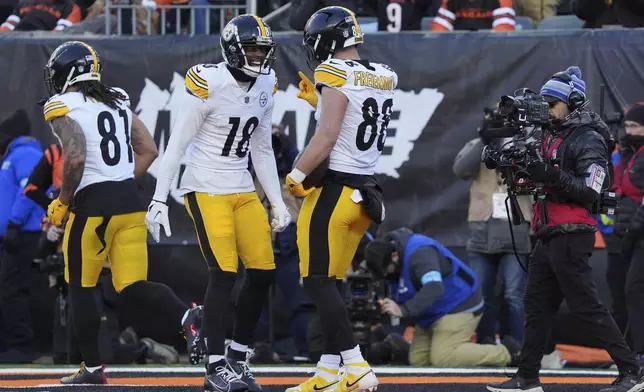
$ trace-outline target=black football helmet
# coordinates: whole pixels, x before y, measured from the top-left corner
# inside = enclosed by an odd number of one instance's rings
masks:
[[[310,17],[304,29],[303,45],[309,50],[309,57],[320,63],[332,58],[338,48],[345,48],[363,43],[363,34],[354,13],[346,8],[337,6],[331,6],[319,10]]]
[[[102,69],[100,59],[96,51],[86,43],[78,41],[69,41],[57,47],[51,55],[44,69],[44,78],[49,96],[66,92],[67,88],[79,82],[86,81],[100,81]]]
[[[222,31],[220,41],[223,56],[226,62],[230,67],[241,70],[249,76],[256,77],[261,74],[269,74],[275,58],[274,54],[275,50],[275,45],[272,31],[269,26],[264,23],[262,19],[255,15],[249,14],[244,14],[233,18],[225,27]]]

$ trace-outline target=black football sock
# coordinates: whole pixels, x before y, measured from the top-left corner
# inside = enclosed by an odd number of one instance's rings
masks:
[[[90,367],[96,367],[102,365],[99,347],[99,340],[100,316],[97,303],[94,294],[95,287],[82,288],[78,286],[70,285],[68,289],[73,325],[79,347],[85,366]]]
[[[355,347],[356,343],[350,323],[348,314],[344,300],[338,291],[336,279],[324,277],[306,277],[303,280],[305,290],[316,305],[320,318],[325,345],[324,353],[327,354],[337,353],[351,349]]]
[[[207,288],[203,306],[204,310],[203,330],[207,339],[208,351],[208,355],[216,355],[223,356],[225,351],[225,344],[227,321],[233,315],[227,314],[231,293],[237,277],[236,273],[211,270],[209,283]]]
[[[270,286],[274,283],[275,270],[269,270],[247,269],[245,280],[237,300],[236,307],[236,321],[232,340],[236,343],[247,346],[251,344],[254,331],[267,299]]]

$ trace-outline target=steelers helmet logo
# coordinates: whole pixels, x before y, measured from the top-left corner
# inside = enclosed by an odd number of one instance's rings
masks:
[[[222,36],[225,41],[230,41],[234,35],[236,31],[236,26],[232,23],[228,23],[222,32]]]
[[[267,106],[266,105],[268,100],[268,96],[266,92],[262,92],[260,96],[260,100],[259,100],[261,107]]]

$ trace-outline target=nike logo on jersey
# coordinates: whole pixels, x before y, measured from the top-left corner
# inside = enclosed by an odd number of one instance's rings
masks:
[[[361,379],[362,379],[369,374],[373,372],[372,371],[370,368],[370,370],[361,375],[361,376],[352,383],[350,383],[347,381],[345,385],[348,390],[352,390],[352,388],[355,389],[354,386],[357,387],[357,385]]]

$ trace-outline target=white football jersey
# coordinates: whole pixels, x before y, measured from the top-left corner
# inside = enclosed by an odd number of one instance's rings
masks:
[[[126,100],[118,102],[117,109],[112,109],[106,105],[91,98],[85,98],[81,92],[69,92],[52,96],[46,103],[43,110],[46,123],[56,118],[66,116],[74,120],[82,128],[86,141],[86,156],[84,172],[76,193],[89,185],[110,181],[122,181],[134,178],[134,152],[130,142],[132,119],[129,100],[125,91],[119,88],[112,88],[127,96]]]
[[[187,92],[203,101],[198,108],[191,108],[191,115],[201,117],[197,120],[179,119],[184,129],[178,129],[177,124],[173,125],[172,132],[183,132],[188,138],[193,131],[184,128],[198,124],[183,159],[186,169],[181,180],[180,193],[185,194],[193,191],[214,194],[228,194],[255,190],[253,179],[248,170],[250,151],[259,148],[272,150],[270,142],[259,145],[258,140],[270,140],[272,124],[273,96],[277,88],[277,80],[273,71],[266,75],[259,75],[253,83],[239,83],[226,67],[226,62],[216,64],[199,64],[189,69],[185,80]]]
[[[383,64],[365,61],[332,59],[324,62],[316,68],[314,75],[317,93],[319,97],[315,118],[319,122],[322,104],[322,98],[320,92],[322,86],[330,87],[340,91],[348,98],[348,104],[338,139],[330,154],[329,161],[329,168],[334,171],[362,175],[373,175],[379,158],[383,150],[387,134],[386,131],[393,108],[393,98],[398,79],[397,74],[390,68]]]

